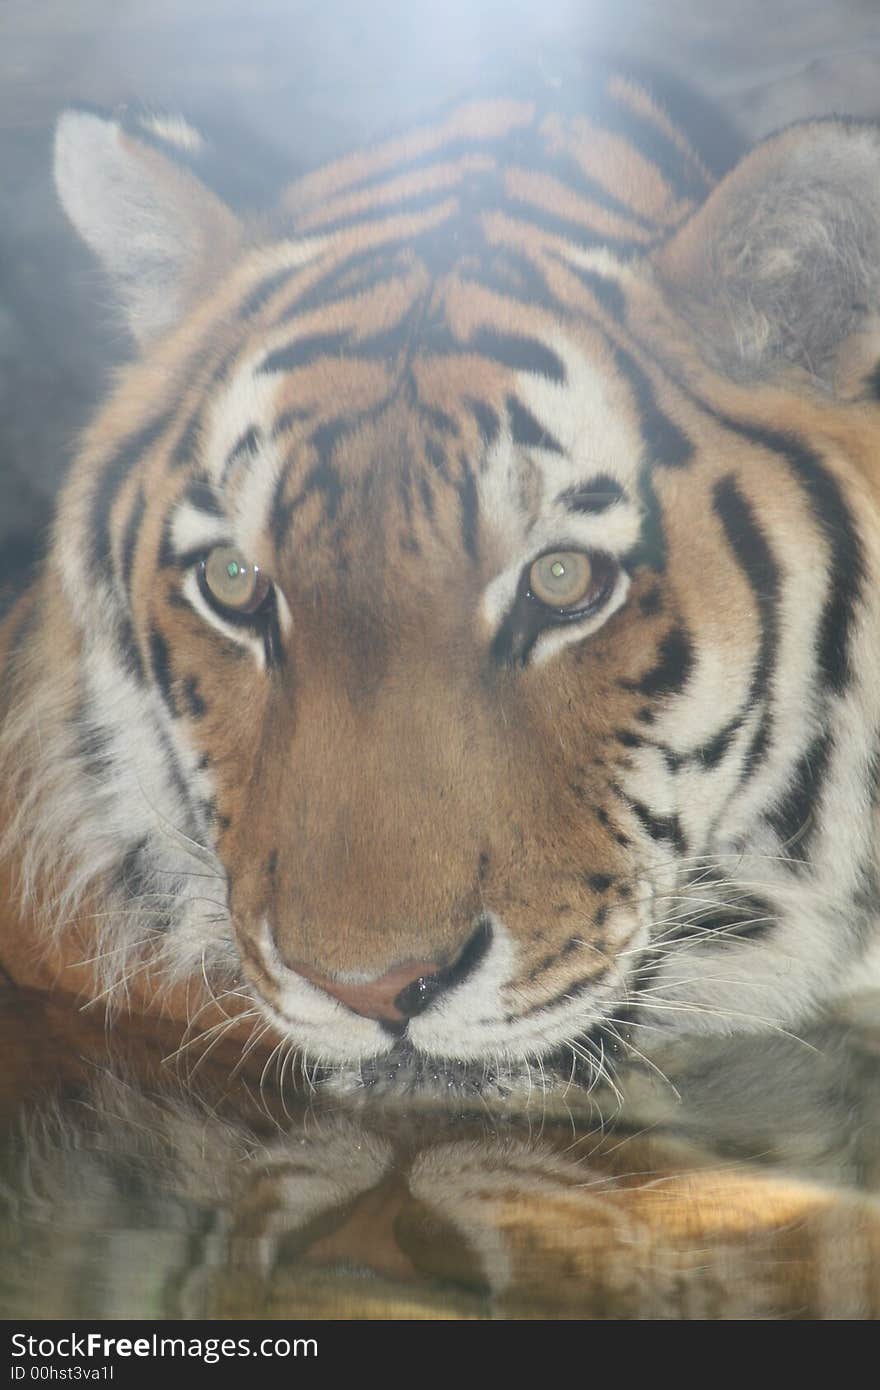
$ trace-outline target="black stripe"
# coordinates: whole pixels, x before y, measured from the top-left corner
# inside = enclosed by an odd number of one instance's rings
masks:
[[[458,182],[399,198],[393,203],[375,204],[325,222],[313,223],[308,232],[325,234],[431,210],[454,198],[456,207],[439,230],[448,229],[445,244],[453,251],[459,242],[468,247],[474,237],[482,241],[482,232],[476,216],[494,209],[576,245],[600,245],[613,247],[624,253],[645,252],[646,243],[631,236],[616,237],[596,232],[587,218],[565,218],[530,196],[518,197],[504,190],[495,168],[483,175],[462,177]],[[654,231],[656,225],[581,170],[573,156],[554,154],[537,131],[517,127],[490,148],[502,169],[536,170],[557,178],[565,191],[572,191],[639,230]],[[349,196],[356,187],[386,189],[399,174],[486,150],[486,140],[456,139],[422,156],[348,186],[341,196]],[[669,167],[663,170],[679,191],[695,182],[693,175],[682,167],[681,156],[672,142],[650,125],[622,111],[622,124],[643,129],[647,141]],[[438,227],[431,227],[422,235],[436,243]],[[700,183],[701,197],[708,190]]]
[[[112,541],[110,527],[111,512],[118,494],[131,471],[156,443],[172,422],[172,412],[168,411],[125,439],[110,460],[103,468],[94,494],[92,517],[93,541],[92,556],[95,567],[101,572],[109,572],[112,560]]]
[[[528,447],[538,447],[562,455],[564,451],[558,442],[517,398],[512,394],[507,396],[506,401],[512,436],[515,443]]]
[[[416,345],[416,334],[423,307],[417,302],[408,308],[397,322],[382,331],[363,338],[351,344],[346,353],[346,357],[364,361],[379,361],[390,365],[405,356],[408,361],[412,358]]]
[[[641,229],[652,230],[655,225],[602,184],[587,175],[567,152],[556,157],[537,130],[518,126],[491,143],[482,137],[454,139],[427,152],[345,187],[340,197],[349,197],[356,188],[363,192],[386,190],[402,175],[457,161],[469,155],[489,153],[494,167],[478,174],[461,168],[457,180],[387,202],[376,202],[328,222],[312,222],[308,234],[325,234],[432,208],[454,198],[464,212],[455,211],[456,220],[474,221],[474,213],[499,208],[521,217],[520,206],[529,210],[529,222],[547,213],[546,205],[534,201],[531,196],[519,199],[504,191],[501,178],[509,170],[538,171],[557,178],[563,187]],[[584,233],[591,230],[588,223],[578,220],[555,219],[566,228],[565,238],[583,242]],[[675,146],[667,139],[663,148],[675,151]],[[651,134],[652,146],[663,143]],[[628,113],[622,119],[631,125]]]
[[[270,510],[272,537],[276,552],[280,551],[286,539],[292,515],[295,509],[293,502],[284,502],[284,495],[294,463],[293,459],[288,459],[279,473],[275,486]]]
[[[311,469],[305,480],[300,496],[302,502],[313,492],[320,492],[323,497],[323,504],[327,520],[331,522],[335,520],[345,491],[345,486],[337,469],[324,455],[330,452],[330,447],[326,441],[322,441],[325,447],[319,447],[319,452],[322,456],[322,461]]]
[[[253,288],[239,305],[238,312],[240,316],[247,317],[256,313],[264,307],[272,297],[294,278],[302,267],[292,267],[288,266],[272,273],[263,279]]]
[[[228,520],[221,502],[210,479],[203,475],[198,475],[190,480],[183,494],[175,502],[163,525],[157,564],[162,568],[175,567],[183,570],[206,556],[206,547],[203,543],[181,553],[176,549],[172,539],[174,517],[181,504],[187,503],[207,516],[224,522]]]
[[[146,505],[144,489],[140,487],[137,494],[134,505],[125,528],[122,546],[122,582],[127,595],[131,598],[131,591],[130,586],[135,554]]]
[[[461,475],[457,487],[461,508],[461,523],[462,539],[465,551],[471,560],[476,562],[478,555],[478,497],[476,484],[473,472],[464,456],[460,456]]]
[[[597,514],[605,511],[617,502],[625,500],[626,495],[620,484],[607,474],[598,474],[592,479],[570,487],[557,495],[555,501],[565,506],[568,510],[578,513]]]
[[[278,324],[299,320],[312,311],[359,298],[370,290],[386,285],[397,283],[407,268],[401,265],[401,251],[410,247],[411,237],[395,237],[379,246],[354,250],[340,262],[335,263],[315,280],[311,282],[286,310],[279,320]],[[361,269],[365,273],[352,284],[352,279]]]
[[[693,160],[688,157],[665,131],[649,117],[640,115],[618,98],[608,96],[613,103],[613,113],[607,118],[615,133],[629,140],[636,152],[654,164],[679,198],[686,198],[702,202],[710,191],[710,185]]]
[[[663,602],[662,593],[658,585],[655,584],[643,594],[639,600],[639,608],[641,613],[647,617],[653,616],[661,611]]]
[[[504,1022],[509,1023],[531,1017],[569,1002],[598,987],[607,973],[607,969],[603,969],[597,974],[569,982],[556,994],[519,1012],[506,1014]]]
[[[197,810],[196,805],[173,744],[165,729],[164,730],[157,719],[154,724],[154,730],[160,744],[165,764],[164,769],[172,783],[175,791],[183,804],[186,818],[183,825],[174,827],[190,839],[200,843],[206,843],[207,827]]]
[[[660,645],[657,664],[638,680],[621,679],[618,684],[625,690],[655,697],[681,691],[689,678],[693,665],[693,649],[689,638],[682,627],[674,627],[667,632]]]
[[[529,200],[508,198],[507,202],[500,206],[513,220],[533,226],[549,236],[584,249],[602,246],[622,257],[644,255],[650,248],[652,243],[630,237],[612,235],[606,232],[598,232],[586,222],[556,214],[547,208]],[[621,203],[614,207],[608,209],[628,221],[641,226],[642,220],[625,208]],[[594,201],[603,206],[610,204],[607,198],[596,196]]]
[[[836,479],[823,465],[819,456],[792,433],[773,430],[763,425],[737,419],[722,413],[680,383],[693,401],[723,428],[783,458],[810,499],[815,518],[831,553],[828,593],[819,627],[818,668],[829,691],[841,694],[850,678],[849,649],[851,632],[865,574],[863,551],[850,513]],[[784,843],[791,843],[793,857],[805,857],[815,820],[811,819],[818,807],[832,749],[828,730],[818,735],[800,760],[788,790],[768,819]]]
[[[477,423],[482,439],[487,446],[491,446],[497,437],[500,429],[500,422],[497,414],[487,403],[472,397],[468,397],[466,403]]]
[[[425,454],[429,463],[444,480],[449,481],[449,473],[447,455],[440,445],[433,439],[427,438],[424,445]]]
[[[484,208],[487,204],[487,193],[499,187],[499,179],[512,165],[543,172],[553,172],[565,185],[639,222],[645,221],[611,193],[586,175],[567,150],[559,154],[554,153],[539,130],[537,119],[527,125],[516,123],[497,135],[458,136],[441,142],[427,150],[347,183],[340,196],[348,197],[354,193],[383,192],[401,178],[422,172],[430,177],[431,171],[444,165],[457,164],[457,179],[434,187],[434,197],[460,197],[464,203]],[[478,171],[464,167],[464,161],[475,153],[488,158],[489,167]],[[600,120],[615,116],[606,99]],[[373,218],[382,213],[386,203],[372,203]]]
[[[116,634],[116,640],[124,669],[139,684],[144,685],[146,678],[143,663],[133,625],[129,617],[125,616],[120,620]]]
[[[198,475],[189,481],[181,499],[192,505],[196,509],[226,521],[226,514],[221,500],[216,491],[210,478],[205,475]]]
[[[459,181],[388,205],[376,205],[331,225],[352,226],[361,221],[390,217],[403,210],[417,208],[452,197],[458,200],[464,211],[456,220],[474,222],[476,214],[496,207],[522,219],[520,205],[529,210],[528,220],[537,222],[548,210],[530,198],[515,200],[504,196],[500,176],[510,167],[539,170],[556,176],[567,190],[573,189],[603,208],[640,227],[652,229],[654,225],[603,186],[587,176],[568,153],[555,154],[533,122],[531,127],[516,125],[493,139],[466,137],[450,140],[431,150],[347,184],[342,196],[349,196],[355,191],[381,190],[403,175],[430,169],[433,165],[458,161],[475,153],[489,155],[493,166],[488,172],[476,174],[461,168]],[[582,222],[556,219],[556,232],[582,243],[587,226]],[[600,122],[608,120],[607,96],[598,117]],[[612,120],[616,123],[618,115],[612,110]]]
[[[430,195],[437,202],[454,196],[469,210],[483,211],[491,207],[504,205],[501,178],[510,167],[538,171],[557,177],[567,190],[575,191],[610,212],[649,230],[655,225],[601,184],[584,173],[570,152],[555,153],[541,133],[537,119],[529,125],[515,124],[498,136],[455,137],[424,152],[347,184],[340,196],[349,197],[356,191],[367,194],[390,187],[396,179],[444,164],[459,163],[458,180],[430,189]],[[391,204],[375,203],[360,213],[329,225],[343,227],[365,220],[378,220],[411,206],[419,206],[430,197],[425,191]],[[634,121],[627,111],[619,114],[616,105],[611,107],[606,93],[596,116],[600,124],[633,127]],[[658,138],[654,127],[642,123],[652,146],[667,159],[680,153],[670,140]],[[489,157],[492,167],[478,172],[464,168],[462,161],[475,154]],[[529,199],[523,200],[527,207],[543,208]]]
[[[157,628],[152,627],[149,636],[149,646],[151,670],[162,697],[172,717],[178,717],[179,711],[172,686],[173,682],[168,644]]]
[[[667,549],[662,512],[653,481],[654,465],[677,468],[690,464],[694,451],[693,443],[658,406],[648,377],[630,354],[617,345],[610,343],[619,370],[627,378],[635,398],[640,420],[640,431],[645,444],[639,471],[638,484],[642,513],[641,535],[636,545],[621,558],[622,567],[631,573],[637,568],[646,565],[658,571],[665,569]]]
[[[270,592],[265,609],[261,614],[264,655],[267,670],[275,670],[281,666],[284,658],[284,650],[282,645],[280,625],[276,595],[274,587]]]
[[[429,479],[420,471],[417,475],[418,486],[420,491],[425,512],[429,520],[433,520],[435,510],[433,493]]]
[[[628,75],[648,93],[679,130],[687,133],[687,139],[697,156],[716,179],[720,179],[745,152],[743,138],[720,111],[717,103],[699,93],[688,81],[672,76],[667,72],[660,74],[649,66],[643,69],[628,59],[626,66]]]
[[[829,591],[820,625],[818,655],[819,666],[830,689],[839,694],[846,688],[849,677],[849,651],[850,635],[865,573],[863,552],[852,517],[837,482],[823,465],[818,455],[794,436],[720,416],[721,423],[752,442],[784,457],[810,498],[816,519],[830,550],[831,555]]]
[[[705,945],[715,948],[717,943],[706,939],[706,933],[721,932],[724,939],[753,939],[767,935],[778,919],[778,913],[766,898],[737,890],[734,901],[729,901],[729,881],[721,874],[709,873],[705,869],[688,876],[681,889],[683,899],[693,892],[692,906],[685,909],[684,919],[663,938],[666,943],[699,938]],[[717,902],[712,902],[717,893]]]
[[[744,724],[745,717],[741,712],[715,735],[695,751],[694,757],[709,771],[718,765],[735,737]],[[744,771],[748,770],[752,761],[756,761],[756,755],[763,751],[770,719],[769,713],[758,731],[745,760]]]
[[[614,345],[613,352],[619,371],[626,377],[635,398],[640,418],[640,427],[646,450],[650,455],[651,462],[667,467],[681,467],[690,463],[694,453],[694,446],[686,434],[658,407],[651,382],[645,372],[632,356],[622,347]]]
[[[566,369],[559,356],[538,339],[531,337],[503,334],[495,330],[484,328],[474,334],[464,347],[465,351],[472,351],[512,369],[540,374],[563,385],[567,379]]]
[[[334,522],[346,488],[341,476],[330,460],[335,445],[353,426],[353,421],[339,420],[322,426],[313,434],[311,442],[322,460],[313,466],[296,496],[289,502],[282,501],[293,462],[289,461],[281,471],[275,488],[271,510],[273,540],[277,551],[285,544],[293,516],[316,491],[322,493],[326,521]]]
[[[201,412],[198,408],[191,416],[186,425],[172,451],[170,459],[171,468],[176,471],[194,461],[196,453],[196,445],[201,429]]]
[[[563,255],[555,254],[554,258],[562,266],[578,278],[612,319],[619,323],[624,323],[626,316],[626,300],[623,292],[618,283],[607,276],[596,271],[574,263]]]
[[[744,714],[740,711],[730,722],[703,744],[693,749],[683,752],[674,749],[660,740],[639,739],[640,743],[645,743],[661,752],[669,772],[676,773],[686,766],[698,765],[706,770],[711,770],[720,762],[733,739],[744,723]],[[640,711],[637,717],[648,723],[646,715],[649,711]],[[620,742],[626,741],[619,733]]]
[[[293,408],[283,412],[274,423],[272,429],[272,439],[276,438],[296,424],[311,419],[313,413],[309,410],[298,408]]]
[[[313,221],[309,228],[309,235],[329,235],[372,224],[389,222],[399,217],[427,213],[440,207],[457,194],[455,188],[443,186],[401,197],[394,202],[371,206],[327,221]],[[450,223],[457,214],[454,210],[450,216],[448,212],[442,225]],[[414,239],[411,232],[404,240],[411,245]],[[384,244],[385,250],[393,243],[391,237]],[[437,230],[433,227],[427,231]]]
[[[438,408],[429,406],[415,398],[419,411],[425,421],[441,434],[448,434],[457,437],[460,433],[459,425],[453,416]]]
[[[147,839],[141,839],[127,850],[114,875],[116,886],[128,900],[138,899],[148,892],[152,883],[152,877],[149,866],[148,843]]]
[[[244,431],[228,454],[224,463],[221,478],[221,484],[225,484],[235,465],[246,456],[256,452],[260,445],[262,437],[260,430],[254,425]]]
[[[400,464],[394,480],[395,488],[404,511],[407,525],[411,525],[412,521],[413,502],[412,495],[413,484],[412,471],[408,463],[404,459]]]
[[[189,714],[196,719],[203,717],[207,709],[205,702],[200,692],[198,676],[188,676],[183,683],[183,692]]]
[[[89,775],[99,782],[105,781],[113,766],[110,750],[112,742],[111,731],[96,722],[92,715],[86,700],[82,698],[69,722],[75,741],[76,755]]]
[[[680,854],[686,852],[687,844],[677,815],[659,816],[652,813],[644,803],[632,800],[623,795],[642,826],[652,838],[658,841],[669,841]]]
[[[511,170],[542,173],[558,180],[566,194],[572,192],[640,230],[652,232],[657,228],[655,220],[639,212],[604,182],[586,173],[577,159],[577,149],[581,142],[576,136],[572,141],[572,150],[562,147],[558,152],[548,144],[537,123],[532,129],[514,132],[504,153],[504,172]],[[631,123],[630,117],[615,104],[610,105],[607,91],[593,114],[601,125],[619,132]],[[537,203],[530,197],[515,200],[540,213],[549,210],[546,202]],[[591,223],[577,218],[573,226],[592,232]],[[512,195],[508,192],[508,200],[513,201]],[[632,141],[638,147],[638,140]]]
[[[296,340],[270,353],[261,364],[259,370],[260,374],[283,372],[289,372],[308,365],[320,357],[339,356],[350,347],[351,333],[347,331],[328,334],[317,334]]]
[[[799,760],[793,779],[784,795],[765,819],[780,837],[782,851],[795,860],[805,858],[815,826],[815,817],[833,746],[830,733],[826,729],[816,737]]]
[[[868,394],[876,399],[880,399],[880,360],[878,360],[869,373],[865,376],[864,381],[865,387]]]
[[[172,518],[167,516],[163,524],[157,561],[159,567],[164,569],[173,566],[187,566],[203,557],[204,552],[201,547],[183,556],[179,555],[172,542]]]
[[[545,275],[537,262],[510,246],[484,246],[459,269],[461,284],[477,286],[501,297],[514,314],[527,314],[535,307],[563,312],[571,306],[562,301],[550,287]]]
[[[752,506],[742,494],[732,474],[717,482],[713,491],[713,506],[722,524],[729,544],[751,587],[759,614],[761,633],[758,655],[748,694],[748,706],[753,709],[758,701],[765,701],[764,716],[746,757],[743,771],[746,778],[756,769],[767,746],[772,728],[772,712],[769,706],[771,680],[778,654],[779,627],[778,612],[780,593],[780,573],[763,531],[756,520]]]

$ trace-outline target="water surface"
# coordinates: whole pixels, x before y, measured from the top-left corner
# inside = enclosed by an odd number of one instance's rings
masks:
[[[847,1023],[824,1024],[802,1039],[773,1035],[676,1044],[621,1069],[613,1090],[534,1092],[524,1108],[472,1096],[470,1103],[425,1106],[280,1088],[270,1067],[229,1054],[177,1055],[169,1039],[133,1026],[106,1031],[99,1021],[43,999],[11,995],[1,1002],[0,1041],[6,1063],[0,1090],[4,1128],[0,1190],[7,1212],[0,1233],[0,1316],[7,1318],[874,1318],[880,1310],[880,1010],[868,1000]]]

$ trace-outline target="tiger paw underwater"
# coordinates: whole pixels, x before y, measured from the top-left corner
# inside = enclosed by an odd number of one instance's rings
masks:
[[[245,1038],[358,1086],[528,1088],[534,1077],[591,1080],[620,1036],[798,1028],[849,989],[868,983],[878,947],[877,816],[880,763],[880,129],[842,119],[807,122],[768,139],[724,172],[643,86],[611,74],[562,113],[522,99],[480,101],[302,177],[284,191],[276,219],[242,220],[196,177],[198,136],[181,124],[67,112],[58,124],[55,177],[62,206],[113,282],[138,348],[79,445],[40,573],[12,601],[1,630],[2,961],[10,976],[124,1012],[170,1014],[198,1031],[238,1026]]]

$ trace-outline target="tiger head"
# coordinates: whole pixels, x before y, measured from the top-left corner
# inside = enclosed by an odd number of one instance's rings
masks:
[[[135,131],[81,112],[64,116],[57,136],[56,179],[64,209],[113,277],[140,350],[85,437],[60,504],[45,572],[8,623],[11,703],[3,733],[8,856],[61,938],[75,920],[77,964],[90,961],[97,992],[121,995],[139,975],[221,995],[311,1062],[360,1075],[517,1076],[596,1065],[617,1030],[790,1027],[845,985],[876,923],[875,811],[880,760],[880,541],[876,489],[880,135],[872,128],[830,121],[793,128],[755,149],[716,184],[698,152],[639,88],[612,79],[600,113],[555,118],[530,102],[484,102],[298,181],[273,225],[245,225],[166,149],[170,131],[153,121]]]

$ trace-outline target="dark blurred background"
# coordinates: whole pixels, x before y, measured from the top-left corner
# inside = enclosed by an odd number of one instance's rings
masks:
[[[597,54],[650,64],[693,84],[718,103],[750,139],[806,115],[837,111],[880,118],[880,0],[641,0],[353,0],[0,0],[0,573],[25,562],[30,540],[45,524],[78,433],[105,387],[109,366],[131,350],[99,272],[57,211],[50,179],[52,125],[68,103],[111,110],[127,103],[180,111],[202,125],[238,171],[237,198],[243,203],[265,204],[283,179],[466,93],[532,85],[569,88]]]

